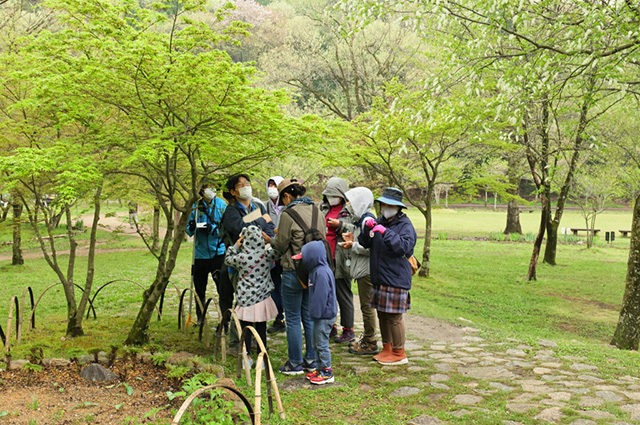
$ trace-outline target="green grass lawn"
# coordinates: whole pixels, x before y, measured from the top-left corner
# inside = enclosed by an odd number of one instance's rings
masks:
[[[432,272],[430,278],[415,278],[412,292],[414,312],[427,316],[436,317],[463,324],[459,317],[470,320],[482,328],[494,332],[501,337],[568,339],[579,338],[601,343],[607,342],[612,337],[623,295],[628,251],[609,247],[589,249],[573,245],[562,245],[558,251],[558,266],[538,265],[538,281],[529,282],[525,279],[532,248],[532,244],[503,242],[449,241],[434,240],[432,248]]]
[[[489,237],[493,234],[501,233],[504,229],[506,224],[506,211],[493,211],[492,209],[476,208],[446,209],[436,207],[433,211],[432,238],[451,238],[460,239],[464,237]],[[616,239],[612,246],[627,248],[630,238],[622,238],[618,232],[621,229],[630,229],[632,218],[632,210],[626,211],[606,211],[599,215],[596,222],[596,229],[602,229],[596,238],[596,244],[603,246],[607,244],[604,239],[604,232],[611,231],[616,232]],[[538,231],[541,213],[537,210],[531,213],[523,211],[520,215],[520,219],[523,233],[535,235]],[[586,226],[580,212],[575,210],[566,210],[561,223],[561,227],[585,228]],[[407,213],[420,237],[424,235],[425,222],[424,218],[417,208],[407,208]],[[585,240],[583,232],[578,237],[568,236],[567,240]],[[563,237],[559,235],[559,240],[563,243]]]

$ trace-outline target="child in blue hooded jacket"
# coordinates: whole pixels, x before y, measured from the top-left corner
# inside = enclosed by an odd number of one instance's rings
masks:
[[[318,366],[317,370],[306,375],[312,384],[320,385],[334,382],[334,377],[331,365],[331,353],[329,347],[329,336],[338,311],[334,276],[328,264],[325,246],[323,241],[312,241],[302,246],[301,254],[303,262],[309,273],[310,315],[314,323],[312,342],[317,354],[317,360]]]

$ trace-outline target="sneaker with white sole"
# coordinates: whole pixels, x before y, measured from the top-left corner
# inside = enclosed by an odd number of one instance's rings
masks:
[[[306,374],[306,378],[309,380],[313,379],[314,378],[320,374],[321,373],[317,370],[314,371]]]
[[[303,359],[303,365],[304,371],[310,373],[316,370],[317,370],[317,363],[315,360],[309,361],[306,360],[308,359]]]
[[[287,361],[284,365],[279,368],[280,372],[286,375],[299,375],[304,373],[304,370],[302,364],[296,365],[295,366],[289,361]]]
[[[322,385],[335,382],[332,368],[323,368],[316,376],[310,378],[310,383],[317,385]]]

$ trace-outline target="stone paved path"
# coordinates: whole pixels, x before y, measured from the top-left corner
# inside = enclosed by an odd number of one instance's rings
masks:
[[[537,423],[566,423],[565,418],[572,412],[579,418],[568,423],[572,425],[608,424],[621,425],[640,423],[640,378],[624,375],[624,370],[615,378],[607,377],[585,358],[558,354],[555,341],[539,340],[535,346],[525,345],[516,340],[509,340],[498,344],[485,342],[473,328],[459,328],[452,332],[435,334],[444,338],[431,340],[428,327],[411,325],[412,320],[431,320],[409,315],[405,317],[408,334],[405,348],[409,358],[409,366],[394,366],[423,376],[420,385],[401,386],[392,393],[391,397],[403,397],[419,394],[431,386],[428,395],[435,391],[443,397],[450,397],[455,410],[449,412],[454,416],[462,418],[478,411],[490,412],[484,408],[494,398],[507,412],[520,413],[535,419]],[[350,367],[356,375],[367,373],[373,369],[383,367],[372,361],[369,356],[350,355],[344,345],[331,344],[333,355],[343,368]],[[311,387],[304,378],[286,379],[280,383],[282,390],[289,391]],[[448,423],[433,416],[423,415],[406,422],[415,425]],[[466,390],[461,394],[459,388],[454,391],[450,386],[450,382],[460,383],[461,376]],[[617,409],[625,414],[624,421],[608,411]],[[503,425],[517,425],[521,422],[502,420]],[[356,331],[362,330],[362,323],[357,320]],[[407,379],[399,374],[398,382]],[[276,344],[284,343],[282,337]]]

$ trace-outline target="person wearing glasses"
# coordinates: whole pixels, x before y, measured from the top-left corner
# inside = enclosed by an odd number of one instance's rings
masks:
[[[229,204],[226,209],[222,218],[222,224],[224,235],[224,240],[227,247],[232,246],[238,239],[243,229],[252,225],[258,227],[266,244],[271,242],[271,238],[275,237],[275,227],[273,222],[262,203],[255,202],[252,193],[250,178],[247,174],[237,174],[230,177],[226,183],[226,187],[229,193]],[[236,327],[232,327],[229,340],[229,352],[233,355],[237,353],[238,337],[234,331]],[[237,270],[230,268],[229,273],[234,290],[238,279]],[[221,309],[223,313],[232,306],[225,306],[224,311],[221,304]]]

